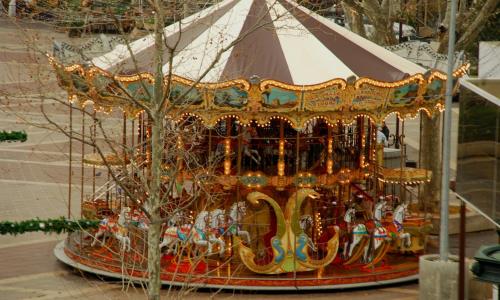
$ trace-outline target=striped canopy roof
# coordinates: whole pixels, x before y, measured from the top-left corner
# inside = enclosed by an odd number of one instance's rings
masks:
[[[294,85],[308,85],[321,83],[336,78],[346,79],[351,76],[371,78],[380,81],[394,82],[413,74],[424,73],[425,69],[396,55],[385,49],[312,12],[290,0],[225,0],[170,26],[165,28],[166,43],[170,46],[177,45],[173,61],[173,74],[195,81],[206,72],[201,82],[220,82],[235,79],[247,79],[255,75],[263,79],[271,79]],[[134,74],[140,72],[154,72],[154,37],[150,35],[130,43],[137,65],[135,65],[125,45],[120,45],[110,52],[93,60],[95,66],[116,74]],[[229,46],[236,41],[235,45],[223,53],[213,67],[211,66],[220,50]],[[169,53],[165,50],[163,72],[168,75]]]

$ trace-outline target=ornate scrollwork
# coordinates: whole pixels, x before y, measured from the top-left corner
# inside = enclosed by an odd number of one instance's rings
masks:
[[[253,204],[259,204],[260,201],[264,201],[270,205],[276,217],[277,223],[277,229],[276,234],[271,240],[271,244],[273,255],[272,261],[265,265],[259,265],[254,261],[255,255],[251,249],[243,244],[239,238],[235,237],[235,243],[238,248],[238,252],[244,265],[252,271],[261,274],[275,274],[316,270],[329,264],[333,261],[337,254],[339,243],[339,229],[335,234],[327,243],[327,253],[322,259],[316,260],[309,257],[308,250],[310,246],[307,242],[307,236],[299,224],[300,214],[298,209],[306,199],[315,199],[322,196],[311,188],[304,188],[291,195],[283,212],[274,199],[260,192],[253,192],[247,195],[247,200]]]
[[[403,118],[416,115],[422,109],[429,115],[440,112],[443,106],[444,88],[447,76],[439,71],[434,71],[429,74],[415,74],[405,79],[393,82],[383,82],[368,78],[360,78],[353,82],[348,83],[343,79],[335,79],[319,84],[306,86],[292,85],[273,80],[262,80],[253,77],[249,80],[239,79],[216,83],[196,83],[189,79],[174,75],[170,81],[173,97],[191,89],[187,94],[188,101],[173,99],[178,105],[169,110],[169,114],[174,118],[186,113],[194,113],[203,120],[207,126],[213,126],[220,120],[228,116],[238,118],[244,125],[254,121],[261,125],[268,124],[273,117],[285,118],[295,129],[301,129],[310,120],[321,117],[331,123],[339,121],[350,123],[358,116],[362,115],[370,118],[377,123],[381,123],[390,113],[397,113]],[[109,111],[115,107],[120,108],[133,118],[141,110],[134,101],[126,101],[128,96],[145,103],[149,101],[147,94],[153,92],[154,76],[150,73],[141,73],[133,75],[114,75],[102,69],[80,65],[63,66],[50,56],[49,61],[55,70],[60,86],[66,89],[71,97],[83,105],[92,101],[98,110]],[[468,69],[468,63],[454,71],[454,78],[462,76]],[[169,82],[169,78],[164,78],[166,86]]]

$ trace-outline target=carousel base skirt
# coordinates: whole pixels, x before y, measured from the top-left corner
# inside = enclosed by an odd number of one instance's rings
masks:
[[[298,273],[295,279],[292,274],[268,275],[261,275],[248,272],[232,275],[230,270],[225,269],[218,272],[209,273],[203,272],[205,265],[199,266],[186,273],[179,272],[175,274],[164,268],[161,276],[163,285],[186,286],[188,280],[190,287],[241,290],[263,291],[282,290],[328,290],[380,286],[418,280],[418,259],[414,262],[402,259],[399,265],[396,260],[385,266],[365,270],[361,267],[347,267],[330,266],[326,268],[330,270]],[[58,260],[70,266],[83,271],[112,278],[129,280],[137,282],[147,281],[145,271],[139,271],[136,266],[123,267],[120,263],[104,256],[98,257],[91,257],[87,255],[81,255],[68,247],[66,242],[62,241],[54,248],[54,253]]]

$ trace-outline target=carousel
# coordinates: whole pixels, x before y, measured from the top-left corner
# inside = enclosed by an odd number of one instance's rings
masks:
[[[446,76],[438,71],[428,71],[288,0],[225,0],[184,20],[181,35],[176,24],[165,28],[166,37],[180,39],[175,56],[165,60],[164,71],[173,68],[168,118],[188,131],[196,129],[196,141],[178,139],[177,148],[195,153],[198,162],[210,169],[206,180],[191,166],[165,162],[164,186],[174,186],[165,197],[178,208],[165,222],[160,242],[163,284],[260,290],[329,289],[377,285],[418,279],[418,257],[425,252],[430,223],[418,209],[416,196],[408,196],[431,179],[431,171],[405,165],[405,147],[401,147],[401,165],[397,168],[387,168],[384,163],[384,142],[380,138],[380,125],[391,115],[397,115],[403,125],[406,118],[438,114],[443,110]],[[140,200],[128,198],[119,187],[118,181],[131,179],[123,176],[108,176],[109,181],[96,187],[96,167],[113,166],[118,173],[132,164],[147,176],[151,149],[148,145],[151,129],[147,116],[138,106],[123,100],[125,93],[146,102],[154,83],[151,58],[155,40],[148,36],[131,43],[130,48],[122,46],[86,64],[65,66],[50,58],[61,87],[67,91],[72,104],[98,115],[122,109],[124,143],[134,150],[131,155],[104,154],[95,149],[82,151],[82,164],[94,170],[84,176],[82,167],[82,183],[93,180],[93,193],[81,199],[82,216],[102,222],[94,232],[74,232],[54,250],[59,260],[83,270],[114,277],[145,280],[147,265],[147,233],[149,219],[136,207]],[[196,81],[220,50],[238,38],[242,40],[225,52],[200,81]],[[467,66],[462,66],[453,74],[457,78],[465,73]],[[175,97],[189,90],[187,100]],[[404,132],[399,141],[404,145]]]

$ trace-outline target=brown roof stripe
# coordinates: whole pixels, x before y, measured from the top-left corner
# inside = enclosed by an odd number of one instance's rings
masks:
[[[278,0],[286,9],[326,47],[359,77],[367,77],[383,81],[396,81],[404,78],[406,74],[373,54],[364,49],[322,23],[310,15],[297,8],[286,0]]]
[[[242,40],[234,46],[219,80],[221,81],[239,78],[249,78],[254,75],[256,75],[263,79],[266,78],[277,80],[289,83],[293,83],[289,68],[281,46],[271,17],[267,6],[264,0],[254,0],[250,9],[239,36]]]
[[[169,46],[173,46],[181,36],[180,40],[176,48],[176,54],[181,51],[198,37],[238,3],[239,1],[235,0],[217,9],[205,16],[191,23],[187,26],[182,28],[180,34],[178,31],[168,37],[167,41]],[[154,72],[154,68],[153,65],[154,61],[153,57],[155,49],[154,44],[140,52],[135,54],[136,60],[138,63],[139,72]],[[125,74],[130,74],[137,73],[131,58],[129,58],[115,66],[112,70],[120,70],[120,73]],[[166,50],[163,56],[164,63],[168,63],[169,58],[169,54]]]

